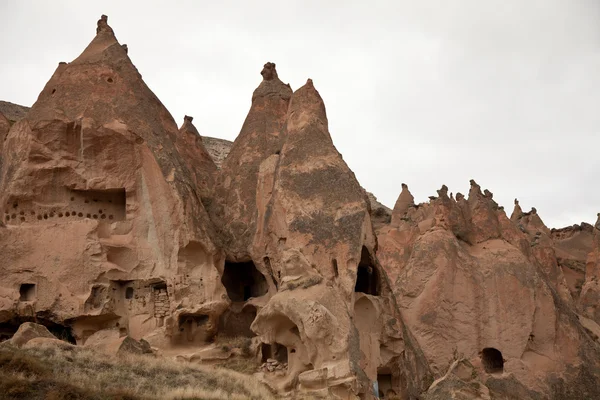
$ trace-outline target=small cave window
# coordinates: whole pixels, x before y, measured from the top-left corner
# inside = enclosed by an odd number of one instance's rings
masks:
[[[127,287],[125,293],[125,298],[128,299],[132,299],[134,294],[134,289],[131,287]]]
[[[288,349],[284,345],[277,343],[272,344],[274,345],[263,343],[261,346],[262,358],[262,362],[266,362],[269,359],[274,359],[281,363],[288,363]]]
[[[252,261],[238,263],[230,262],[225,262],[224,272],[221,280],[227,291],[228,296],[232,301],[237,302],[246,301],[252,297],[260,297],[268,292],[268,285],[264,276],[256,267]]]
[[[484,348],[481,355],[482,361],[484,368],[487,373],[499,373],[503,372],[503,368],[504,360],[501,352],[494,348]]]
[[[204,330],[204,328],[209,319],[208,315],[198,314],[181,314],[179,317],[178,326],[182,342],[193,342],[197,341],[204,342],[210,339]]]
[[[355,292],[359,292],[371,295],[378,296],[379,294],[379,274],[366,247],[363,246],[361,253],[361,259],[357,269],[357,276],[355,288]]]
[[[36,284],[25,283],[20,285],[20,291],[19,289],[20,297],[20,301],[31,301],[35,300],[36,288]]]
[[[379,399],[386,399],[391,398],[390,395],[396,394],[392,389],[392,376],[388,368],[384,368],[379,370],[378,369],[377,379],[379,395]]]
[[[332,267],[333,275],[336,279],[339,275],[338,264],[336,259],[332,259]]]

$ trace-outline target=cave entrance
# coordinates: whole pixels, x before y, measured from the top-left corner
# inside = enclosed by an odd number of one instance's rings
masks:
[[[24,283],[20,285],[19,294],[20,292],[20,301],[33,301],[35,300],[36,290],[36,285],[34,284],[28,283]]]
[[[180,344],[204,343],[211,339],[210,334],[206,329],[209,318],[207,315],[199,314],[181,314],[179,317],[179,321],[178,325],[179,329]]]
[[[268,285],[266,280],[262,273],[260,273],[252,261],[237,263],[225,261],[224,272],[221,280],[227,291],[229,298],[234,302],[248,301],[251,297],[258,297],[262,296],[268,292]]]
[[[357,277],[355,287],[355,292],[359,292],[375,296],[379,296],[379,274],[374,264],[371,256],[364,245],[361,252],[361,259],[357,269]]]
[[[379,399],[385,399],[392,398],[388,394],[393,394],[392,385],[392,378],[391,371],[386,368],[378,370],[377,379],[379,394]]]
[[[482,363],[486,372],[489,373],[503,373],[503,368],[504,360],[501,352],[494,348],[483,348],[481,355]]]
[[[274,359],[280,363],[288,363],[288,351],[287,347],[279,343],[269,344],[264,343],[261,345],[262,359],[263,363],[270,359]]]
[[[27,322],[32,322],[44,326],[55,336],[59,339],[72,344],[76,344],[76,340],[73,334],[70,326],[57,323],[44,318],[26,317],[18,317],[6,322],[0,323],[0,342],[11,338],[18,329],[21,324]]]
[[[238,337],[238,336],[250,338],[256,336],[250,327],[257,314],[257,309],[252,305],[248,304],[239,311],[232,308],[228,309],[220,316],[218,333],[230,337]]]

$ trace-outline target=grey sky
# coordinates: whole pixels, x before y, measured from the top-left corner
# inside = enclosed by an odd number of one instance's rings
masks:
[[[525,211],[534,205],[548,226],[557,227],[585,221],[594,222],[600,209],[600,184],[596,180],[600,166],[600,2],[592,0],[286,1],[103,1],[96,5],[86,1],[1,1],[0,5],[0,99],[31,106],[59,62],[75,59],[95,35],[95,23],[101,14],[106,14],[120,42],[128,44],[130,56],[147,83],[181,124],[184,114],[192,115],[201,134],[234,140],[248,111],[252,92],[261,81],[260,70],[266,61],[276,62],[280,78],[296,89],[310,77],[326,102],[332,140],[363,186],[392,208],[404,181],[418,201],[426,201],[442,184],[466,194],[471,177],[495,194],[494,198],[511,213],[513,198],[518,197]]]

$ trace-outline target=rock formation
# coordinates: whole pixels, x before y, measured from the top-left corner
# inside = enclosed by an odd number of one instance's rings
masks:
[[[199,330],[214,334],[220,315],[227,306],[226,291],[219,279],[223,266],[222,252],[212,241],[212,225],[200,199],[211,186],[198,186],[199,177],[211,175],[215,167],[208,162],[198,164],[202,147],[187,148],[190,154],[178,151],[178,140],[185,141],[170,114],[146,85],[103,17],[98,23],[97,35],[80,56],[70,63],[61,63],[25,118],[13,125],[5,141],[0,189],[2,216],[7,229],[0,229],[0,248],[4,261],[1,266],[0,319],[6,330],[29,318],[69,328],[72,340],[83,344],[88,336],[101,329],[117,328],[137,339],[163,330],[149,339],[163,345],[186,342]],[[205,321],[201,330],[199,321]]]
[[[597,382],[600,377],[600,222],[548,230],[535,208],[524,213],[517,199],[510,219],[492,196],[471,179],[469,194],[452,196],[444,184],[427,203],[417,204],[405,183],[392,211],[363,189],[332,143],[324,102],[311,80],[294,92],[280,80],[274,63],[265,63],[246,121],[234,143],[201,137],[188,115],[178,130],[173,118],[144,82],[129,58],[126,45],[119,44],[106,16],[102,16],[91,44],[73,62],[60,64],[31,109],[15,119],[0,117],[1,158],[0,181],[0,340],[57,340],[53,337],[113,353],[156,353],[190,362],[210,363],[238,355],[256,359],[256,377],[282,396],[294,396],[294,392],[334,399],[567,399],[600,398]],[[229,337],[245,342],[244,349],[218,345],[219,341]]]
[[[580,237],[569,244],[564,241],[573,234],[564,234],[557,245],[558,234],[554,240],[536,212],[522,213],[517,201],[511,222],[493,200],[490,192],[481,192],[479,185],[472,181],[468,199],[457,193],[456,202],[446,196],[447,188],[443,187],[435,200],[404,212],[403,216],[393,215],[393,221],[400,222],[380,232],[378,256],[394,283],[395,294],[405,320],[426,356],[435,376],[443,379],[432,384],[427,398],[548,398],[562,399],[598,397],[598,389],[587,377],[598,376],[600,364],[600,347],[596,337],[591,333],[595,328],[591,323],[582,324],[577,308],[568,291],[562,270],[557,262],[556,252],[563,247],[561,260],[570,257],[580,260],[589,243],[589,237]],[[457,359],[474,366],[473,375],[455,374]],[[477,376],[477,387],[472,385],[473,376]],[[576,241],[581,250],[572,250]]]
[[[183,125],[179,128],[179,134],[175,143],[177,150],[182,157],[191,176],[195,188],[202,198],[208,199],[211,196],[214,183],[214,178],[217,168],[213,160],[203,144],[202,138],[193,123],[193,117],[189,116],[185,116]]]

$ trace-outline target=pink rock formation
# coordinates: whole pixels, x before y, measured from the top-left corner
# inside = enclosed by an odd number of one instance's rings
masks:
[[[195,174],[189,172],[194,153],[180,153],[176,144],[180,134],[172,117],[143,81],[103,16],[98,25],[98,33],[81,55],[70,63],[60,64],[27,116],[12,127],[5,142],[0,186],[1,212],[7,229],[0,229],[1,266],[0,322],[39,315],[41,320],[71,326],[75,341],[82,343],[97,330],[115,327],[137,339],[153,333],[153,339],[164,345],[186,342],[198,331],[195,321],[205,321],[203,328],[213,335],[220,315],[227,306],[226,291],[219,279],[223,268],[222,251],[213,245],[211,223],[200,199],[211,185],[197,186],[198,176],[209,176],[215,168],[208,163],[194,164]]]
[[[184,162],[193,181],[194,187],[200,194],[202,198],[208,198],[212,196],[212,191],[214,183],[214,178],[217,168],[212,158],[203,144],[202,138],[193,123],[193,117],[189,116],[184,116],[184,122],[179,130],[179,134],[175,142],[176,147]]]
[[[284,123],[292,90],[278,78],[274,62],[265,64],[261,73],[263,80],[253,94],[251,108],[239,134],[234,143],[229,154],[217,176],[214,198],[210,210],[211,218],[219,228],[219,239],[230,261],[247,261],[251,258],[250,251],[256,224],[256,196],[259,168],[262,161],[282,149],[281,129]]]
[[[52,340],[54,336],[117,354],[125,352],[146,353],[155,350],[191,362],[212,363],[244,352],[215,346],[212,339],[230,336],[246,338],[246,353],[256,355],[263,365],[254,376],[286,397],[318,395],[334,399],[465,399],[600,399],[600,307],[600,221],[556,230],[547,229],[535,208],[524,213],[517,200],[510,220],[491,193],[472,180],[468,198],[457,192],[455,199],[444,184],[427,203],[417,204],[405,184],[392,212],[376,202],[360,185],[332,142],[324,103],[311,80],[295,92],[279,79],[274,63],[265,63],[247,118],[226,159],[218,170],[189,116],[180,128],[145,83],[127,55],[127,46],[119,44],[106,16],[100,17],[95,38],[77,59],[59,66],[30,111],[13,126],[0,115],[0,138],[5,135],[0,176],[0,340],[13,336],[13,342],[36,336],[30,343]],[[33,320],[46,328],[21,324]],[[229,150],[218,149],[219,158]]]
[[[582,324],[566,287],[564,276],[557,264],[553,241],[536,212],[524,213],[515,212],[511,222],[493,200],[490,192],[482,193],[476,182],[472,181],[468,201],[458,194],[456,203],[445,196],[446,188],[438,192],[438,198],[406,213],[398,226],[393,225],[380,233],[378,257],[395,283],[394,290],[407,325],[414,335],[429,362],[435,377],[443,378],[444,384],[436,383],[431,387],[427,398],[434,399],[450,398],[465,388],[469,388],[461,398],[510,398],[515,395],[519,398],[584,398],[597,390],[581,378],[582,374],[594,373],[600,361],[598,346]],[[465,359],[475,367],[478,389],[470,384],[472,376],[458,379],[450,373],[458,359]]]
[[[268,158],[260,164],[257,195],[258,221],[253,253],[266,255],[264,260],[275,280],[278,291],[258,314],[252,326],[263,343],[284,345],[289,351],[287,379],[274,387],[288,391],[298,379],[305,388],[319,391],[333,386],[338,394],[369,393],[371,384],[382,371],[388,371],[392,380],[406,382],[405,393],[418,392],[418,381],[426,375],[408,376],[402,372],[407,369],[399,359],[409,353],[416,364],[420,362],[409,338],[403,336],[401,319],[391,300],[391,292],[381,268],[374,256],[376,245],[370,218],[368,200],[364,192],[332,143],[328,130],[324,103],[309,79],[292,97],[283,134],[284,142],[281,152]],[[366,380],[358,378],[366,374]]]

